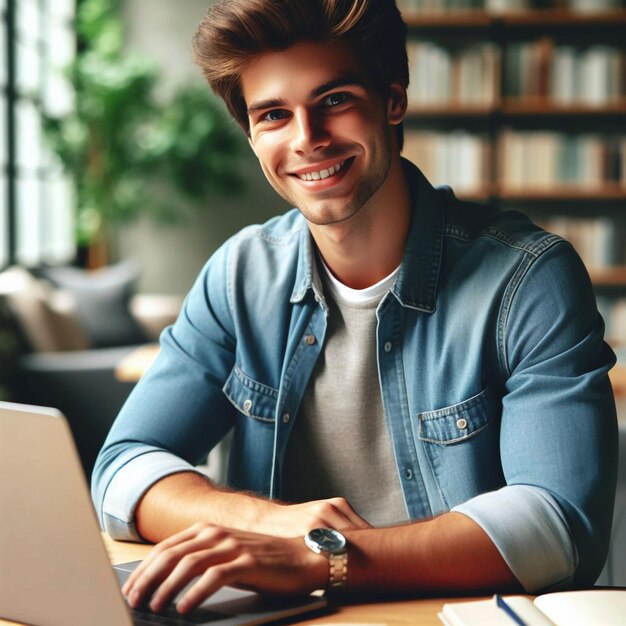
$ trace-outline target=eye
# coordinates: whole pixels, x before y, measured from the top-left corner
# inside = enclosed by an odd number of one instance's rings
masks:
[[[349,98],[349,94],[342,92],[337,92],[331,94],[323,100],[323,105],[330,107],[338,106],[345,103]]]
[[[285,118],[288,116],[288,112],[280,109],[271,110],[264,115],[262,119],[265,121],[275,122]]]

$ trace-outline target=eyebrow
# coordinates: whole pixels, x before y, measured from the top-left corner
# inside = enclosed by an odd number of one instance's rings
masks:
[[[365,87],[364,81],[355,75],[348,74],[320,85],[310,92],[310,97],[313,98],[317,97],[328,91],[341,87],[352,86]],[[285,106],[286,100],[279,98],[261,100],[253,103],[247,107],[247,113],[250,114],[260,110],[263,110]]]

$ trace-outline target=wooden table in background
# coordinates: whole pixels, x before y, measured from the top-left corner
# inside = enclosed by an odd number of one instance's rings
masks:
[[[159,350],[159,344],[148,344],[150,345],[141,346],[134,350],[119,362],[115,370],[115,375],[116,379],[122,382],[137,382],[141,377],[149,368],[157,357]]]
[[[609,373],[613,387],[615,395],[619,397],[626,396],[626,365],[619,363],[614,366],[614,367]]]

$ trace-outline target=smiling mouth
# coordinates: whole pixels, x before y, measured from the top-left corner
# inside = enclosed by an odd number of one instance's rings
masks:
[[[341,169],[350,165],[354,159],[354,157],[350,157],[327,168],[316,171],[308,172],[304,174],[295,174],[299,179],[305,181],[315,181],[329,178],[337,174]]]

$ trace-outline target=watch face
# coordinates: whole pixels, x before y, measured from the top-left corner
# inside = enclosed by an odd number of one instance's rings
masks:
[[[342,534],[334,530],[325,528],[319,528],[313,530],[308,533],[309,540],[316,545],[317,548],[325,552],[334,553],[342,551],[346,545],[346,541]]]

